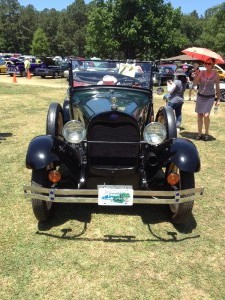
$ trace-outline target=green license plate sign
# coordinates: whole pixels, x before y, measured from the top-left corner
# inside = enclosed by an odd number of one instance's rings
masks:
[[[133,190],[132,186],[116,185],[99,185],[98,188],[98,205],[103,205],[108,206],[106,205],[113,206],[132,206],[133,204]]]

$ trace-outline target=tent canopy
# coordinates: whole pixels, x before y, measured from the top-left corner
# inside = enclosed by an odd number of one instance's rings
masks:
[[[190,56],[184,54],[182,55],[176,56],[168,58],[161,59],[161,61],[176,61],[187,62],[198,61],[198,59],[196,59]]]

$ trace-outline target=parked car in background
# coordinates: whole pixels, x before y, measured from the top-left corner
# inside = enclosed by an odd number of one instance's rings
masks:
[[[24,61],[17,59],[11,59],[11,60],[7,62],[11,62],[7,64],[7,73],[11,76],[15,75],[13,74],[20,75],[22,77],[26,77],[27,74],[26,73],[24,62]],[[35,68],[36,68],[42,65],[42,63],[40,62],[31,62],[30,65],[29,71],[32,73],[34,73]]]
[[[220,87],[221,97],[221,101],[224,102],[225,102],[225,82],[220,82]]]
[[[167,205],[173,223],[186,224],[192,217],[192,208],[197,195],[202,195],[204,188],[195,188],[195,173],[200,170],[200,157],[195,144],[186,138],[178,138],[174,113],[171,107],[165,106],[160,107],[155,115],[153,105],[153,63],[147,62],[130,63],[120,61],[116,62],[117,68],[103,71],[93,67],[82,70],[77,69],[77,61],[70,61],[69,92],[67,97],[62,101],[62,105],[58,102],[52,102],[49,107],[46,120],[46,132],[42,135],[38,135],[31,140],[26,153],[26,165],[31,171],[31,183],[24,186],[24,194],[26,198],[31,200],[33,212],[38,221],[48,221],[55,203],[80,203],[85,211],[87,202],[102,206],[121,206],[128,207],[134,204],[162,204]],[[142,71],[141,75],[136,77],[135,67],[141,67]],[[85,65],[90,65],[90,61],[85,61]]]
[[[6,61],[2,60],[0,60],[0,73],[7,73],[7,65]]]
[[[36,61],[36,56],[28,55],[22,55],[18,57],[19,60],[24,61],[27,59],[31,61],[29,62],[35,63]]]
[[[174,63],[162,63],[161,62],[160,67],[168,67],[172,68],[174,72],[175,72],[178,67],[178,65]]]
[[[62,60],[60,61],[56,61],[49,57],[41,57],[41,59],[43,63],[40,67],[35,68],[34,72],[34,76],[40,76],[41,78],[50,77],[55,78],[64,77],[64,71],[69,69],[69,63]]]
[[[225,70],[221,67],[219,65],[215,64],[214,68],[217,72],[219,76],[220,80],[221,81],[225,81]]]
[[[174,74],[176,69],[176,67],[174,67],[167,65],[159,65],[158,68],[158,72],[155,72],[153,79],[154,84],[159,86],[161,85],[165,85],[167,81],[172,79],[174,78]]]
[[[62,61],[64,59],[60,56],[56,56],[52,59],[55,61]]]
[[[215,64],[214,66],[214,70],[217,71],[218,75],[219,75],[220,81],[225,81],[225,70],[220,67],[219,65]],[[201,71],[205,71],[206,69],[207,68],[203,65],[201,66],[199,66],[199,70]]]

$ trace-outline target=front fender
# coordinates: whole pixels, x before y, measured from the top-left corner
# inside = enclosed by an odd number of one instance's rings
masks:
[[[31,140],[31,141],[28,147],[26,158],[26,167],[32,169],[41,169],[47,167],[50,163],[59,161],[59,158],[57,154],[53,151],[54,147],[55,139],[51,136],[45,135],[46,136],[38,136]]]
[[[172,162],[180,169],[187,172],[196,172],[200,171],[201,163],[200,164],[200,159],[198,151],[195,145],[189,140],[181,138],[175,138],[177,139],[173,139],[169,147],[169,156],[170,156],[169,160]]]
[[[43,136],[38,136],[32,139],[28,147],[26,158],[26,167],[32,169],[40,169],[45,168],[51,163],[56,163],[60,164],[63,163],[68,166],[71,171],[78,170],[81,163],[81,158],[78,152],[70,147],[70,145],[50,135],[41,135]]]

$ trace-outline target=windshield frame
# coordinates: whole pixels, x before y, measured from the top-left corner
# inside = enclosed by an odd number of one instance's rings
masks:
[[[108,60],[97,60],[73,59],[70,64],[69,75],[69,86],[72,87],[88,86],[105,85],[116,85],[126,87],[139,88],[152,91],[153,85],[153,77],[154,63],[150,61],[138,61],[138,62],[134,60],[130,61]],[[103,80],[107,77],[107,81]]]

